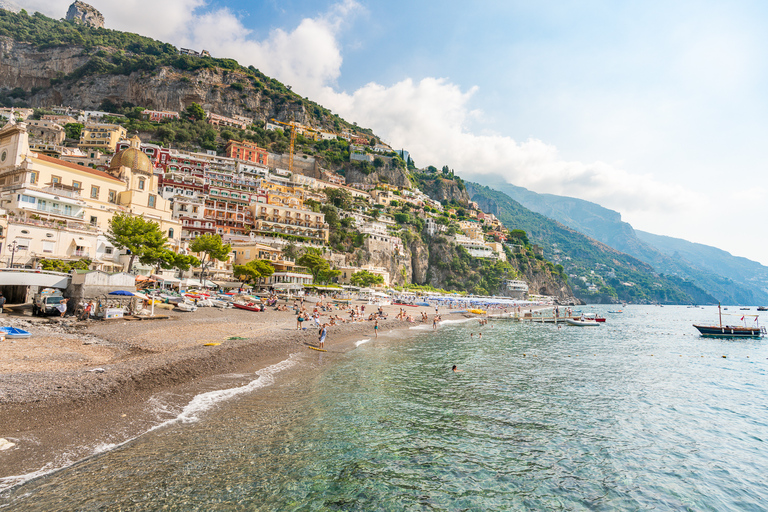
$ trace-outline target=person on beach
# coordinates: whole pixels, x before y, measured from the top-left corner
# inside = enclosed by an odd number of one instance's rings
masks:
[[[319,348],[324,349],[324,344],[327,334],[327,324],[323,324],[321,330],[320,329],[319,342]]]
[[[438,316],[436,314],[435,317],[433,319],[433,330],[436,330],[438,320]]]
[[[303,312],[300,311],[298,314],[297,319],[297,326],[296,330],[301,330],[302,328],[302,322],[304,321]]]
[[[57,309],[61,312],[61,317],[64,317],[67,310],[67,303],[69,299],[62,299],[62,301],[57,305]]]
[[[6,302],[6,300],[1,291],[0,293],[0,314],[2,314],[4,305]]]
[[[375,338],[378,338],[378,333],[379,325],[378,320],[375,320],[374,327],[375,334]]]

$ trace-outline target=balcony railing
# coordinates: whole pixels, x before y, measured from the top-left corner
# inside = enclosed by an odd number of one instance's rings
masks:
[[[90,232],[97,232],[99,231],[97,227],[86,223],[73,221],[67,221],[63,220],[59,221],[26,218],[17,216],[12,216],[8,218],[9,222],[34,226],[53,228],[70,229],[80,230]]]

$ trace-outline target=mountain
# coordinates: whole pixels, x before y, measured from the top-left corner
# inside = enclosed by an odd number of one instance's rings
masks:
[[[768,267],[747,259],[734,256],[720,249],[679,239],[654,235],[637,231],[629,224],[622,221],[619,213],[588,201],[570,197],[536,193],[525,188],[502,182],[487,183],[532,210],[546,216],[651,265],[656,271],[689,280],[725,304],[742,305],[768,304]]]
[[[205,111],[228,116],[243,116],[262,123],[273,118],[279,121],[290,121],[338,132],[345,130],[371,136],[371,130],[357,127],[317,104],[292,92],[291,88],[265,75],[253,66],[244,67],[232,59],[183,54],[173,45],[136,34],[95,27],[82,23],[51,19],[39,13],[30,14],[0,9],[0,51],[4,57],[0,61],[0,105],[7,107],[46,107],[54,105],[66,105],[77,109],[115,111],[115,107],[125,108],[135,106],[158,110],[182,111],[193,103],[201,105]]]
[[[573,229],[525,207],[504,193],[476,183],[466,182],[466,187],[472,201],[476,202],[482,210],[493,214],[510,230],[524,230],[530,241],[543,247],[543,256],[564,267],[575,296],[589,303],[625,301],[637,303],[664,303],[668,304],[703,303],[717,303],[716,299],[687,279],[660,274],[650,265]]]

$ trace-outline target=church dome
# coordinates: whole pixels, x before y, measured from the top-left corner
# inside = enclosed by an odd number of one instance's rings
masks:
[[[130,147],[120,151],[115,154],[110,163],[110,169],[116,169],[120,167],[127,167],[134,171],[142,172],[151,175],[153,172],[153,165],[149,158],[138,147],[133,139]]]

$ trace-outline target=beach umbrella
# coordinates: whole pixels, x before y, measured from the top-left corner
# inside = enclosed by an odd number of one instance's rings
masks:
[[[131,292],[122,290],[117,290],[115,291],[107,293],[110,295],[127,296],[131,296],[135,295]]]

